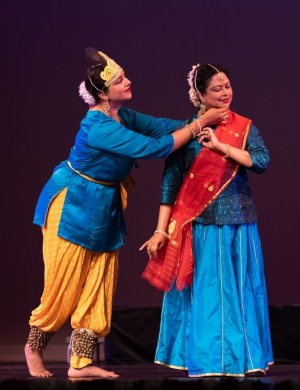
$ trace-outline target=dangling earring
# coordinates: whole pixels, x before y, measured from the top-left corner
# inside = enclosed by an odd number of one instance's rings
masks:
[[[104,109],[106,114],[108,114],[110,109],[110,104],[107,98],[106,100],[105,98],[104,103]]]
[[[207,108],[204,102],[201,101],[201,95],[197,88],[196,90],[197,92],[197,96],[200,102],[198,113],[198,116],[203,115],[207,110]]]
[[[203,115],[207,110],[207,109],[206,105],[202,102],[201,101],[199,108],[198,115]]]
[[[101,90],[98,95],[100,99],[100,103],[102,107],[103,111],[106,115],[109,115],[110,105],[108,98],[105,94],[103,90]]]

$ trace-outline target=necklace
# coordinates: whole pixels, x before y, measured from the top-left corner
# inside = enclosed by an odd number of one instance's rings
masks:
[[[104,112],[105,114],[115,120],[121,124],[122,124],[121,118],[120,118],[118,114],[114,115],[116,114],[112,114],[108,112]]]
[[[110,117],[122,125],[123,125],[122,121],[118,114],[113,114],[108,111],[110,110],[103,109],[99,107],[99,108],[96,109],[102,112],[106,115]]]

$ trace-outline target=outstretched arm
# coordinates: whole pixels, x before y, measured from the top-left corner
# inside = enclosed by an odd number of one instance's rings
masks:
[[[184,127],[187,123],[191,122],[193,118],[186,120],[176,120],[165,118],[159,118],[152,116],[140,113],[125,107],[121,107],[118,113],[124,125],[124,126],[137,132],[144,135],[154,137],[160,137],[164,135],[170,134],[177,129]],[[224,116],[228,115],[228,110],[223,108],[219,109],[211,109],[209,110],[199,118],[202,127],[213,124],[216,124],[223,120]]]
[[[158,221],[156,230],[150,239],[145,242],[139,249],[141,251],[146,247],[149,258],[156,258],[159,250],[163,247],[166,242],[168,238],[167,229],[169,223],[170,217],[172,210],[172,206],[168,205],[161,205],[159,211]]]
[[[184,149],[180,149],[169,156],[165,163],[165,167],[161,185],[161,206],[160,204],[157,226],[151,238],[146,241],[140,248],[140,250],[147,248],[148,255],[150,258],[157,257],[157,253],[165,244],[168,237],[168,226],[173,206],[176,200],[176,198],[183,181],[186,168],[186,155]]]
[[[101,150],[127,157],[134,158],[154,159],[155,158],[166,158],[169,154],[182,146],[192,138],[199,134],[203,121],[201,118],[193,120],[190,124],[184,126],[170,135],[165,135],[161,137],[151,137],[143,135],[124,127],[118,122],[109,117],[103,115],[101,122],[98,117],[94,118],[87,136],[87,144],[94,149]]]

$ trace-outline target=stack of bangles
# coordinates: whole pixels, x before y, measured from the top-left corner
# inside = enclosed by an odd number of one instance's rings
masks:
[[[154,231],[154,235],[156,233],[160,233],[164,235],[166,239],[169,239],[169,234],[163,230],[159,229],[157,229]]]
[[[193,122],[196,122],[199,130],[198,130],[197,134],[194,130],[190,125],[191,124],[186,124],[185,127],[186,127],[190,130],[192,137],[192,138],[196,138],[200,133],[202,129],[202,127],[196,118]]]
[[[228,144],[226,144],[226,155],[225,153],[224,158],[229,158],[231,153],[230,145]]]

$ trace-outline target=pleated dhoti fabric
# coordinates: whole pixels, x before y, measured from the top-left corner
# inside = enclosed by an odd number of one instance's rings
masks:
[[[56,332],[70,316],[72,329],[84,328],[92,331],[99,337],[103,337],[109,332],[111,324],[112,306],[113,297],[116,286],[118,267],[118,250],[105,253],[94,252],[56,236],[67,189],[65,189],[55,197],[50,206],[45,227],[42,229],[43,235],[43,252],[45,272],[44,277],[44,289],[40,304],[32,313],[29,322],[30,326],[35,326],[46,332]],[[91,363],[91,359],[78,356],[71,356],[71,366],[75,368],[81,368]]]

